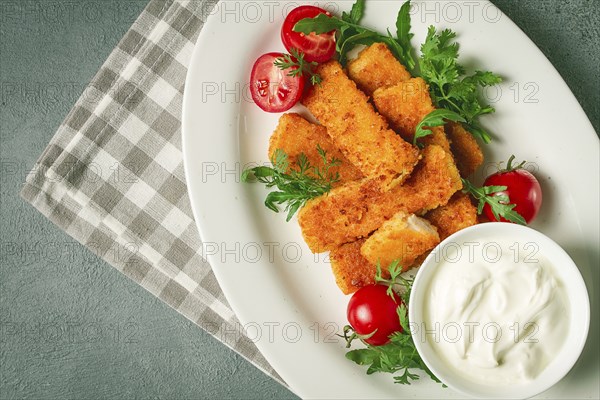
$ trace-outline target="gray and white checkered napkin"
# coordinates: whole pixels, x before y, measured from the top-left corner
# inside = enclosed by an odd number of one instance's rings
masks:
[[[212,334],[276,379],[281,380],[254,345],[243,333],[241,327],[223,295],[209,265],[201,256],[201,242],[193,218],[186,187],[182,162],[180,121],[185,77],[197,36],[215,1],[152,0],[109,57],[64,121],[38,161],[34,174],[29,176],[21,193],[22,197],[74,238],[92,250],[112,265],[192,321]]]

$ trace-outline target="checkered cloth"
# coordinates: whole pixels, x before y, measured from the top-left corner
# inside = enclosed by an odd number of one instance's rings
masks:
[[[208,264],[201,256],[201,242],[192,214],[185,181],[181,148],[181,123],[182,99],[186,74],[196,39],[215,1],[152,0],[109,57],[64,121],[37,163],[22,189],[21,196],[57,225],[110,264],[199,326],[215,336],[268,374],[283,382],[247,337],[227,302]]]

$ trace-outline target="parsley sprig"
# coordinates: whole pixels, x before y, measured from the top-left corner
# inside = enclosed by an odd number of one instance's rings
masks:
[[[390,342],[381,346],[374,346],[364,342],[365,337],[353,333],[348,335],[353,329],[349,326],[344,327],[344,337],[347,342],[347,347],[351,347],[352,340],[359,339],[365,344],[366,348],[352,350],[346,353],[346,358],[360,365],[368,365],[367,374],[378,372],[385,372],[395,374],[393,382],[401,384],[409,384],[413,381],[419,379],[419,375],[412,373],[410,369],[420,369],[424,371],[436,382],[442,383],[428,368],[419,355],[411,335],[408,318],[407,307],[413,280],[402,277],[402,268],[397,259],[389,267],[390,278],[384,278],[379,264],[377,265],[376,282],[388,285],[388,295],[394,297],[394,292],[398,286],[402,302],[397,309],[398,318],[404,331],[395,333],[390,336]]]
[[[282,70],[289,70],[288,75],[294,77],[304,75],[308,76],[312,85],[316,85],[321,83],[322,79],[319,74],[314,72],[319,63],[315,62],[309,62],[304,59],[304,54],[293,47],[290,51],[291,54],[285,54],[281,57],[275,60],[274,65]]]
[[[428,30],[427,38],[421,47],[421,56],[419,60],[420,73],[430,86],[430,93],[437,107],[453,111],[464,118],[465,128],[475,136],[488,143],[492,140],[491,135],[478,123],[478,117],[495,112],[494,108],[480,100],[479,89],[488,86],[499,84],[503,80],[497,74],[487,71],[477,71],[471,75],[465,76],[465,68],[458,61],[458,44],[454,42],[456,33],[446,29],[438,33],[432,25]]]
[[[502,192],[508,189],[506,186],[490,186],[476,187],[471,182],[466,179],[462,178],[463,188],[463,192],[469,194],[474,197],[478,204],[477,213],[481,214],[485,205],[488,204],[496,220],[501,221],[500,217],[517,224],[526,225],[526,220],[517,212],[513,209],[517,206],[511,203],[508,195]]]
[[[305,154],[301,152],[294,166],[290,168],[289,156],[281,149],[276,150],[271,161],[273,167],[261,166],[243,170],[241,178],[243,182],[257,181],[264,184],[269,188],[276,187],[278,190],[268,194],[264,202],[265,206],[275,212],[279,212],[279,205],[285,204],[287,215],[286,221],[290,220],[297,211],[310,199],[323,195],[331,190],[333,184],[340,180],[339,172],[333,173],[330,168],[341,165],[341,161],[335,158],[328,159],[325,151],[318,145],[317,150],[324,166],[320,167],[311,165]]]
[[[413,279],[411,278],[406,278],[402,276],[403,270],[402,266],[398,260],[395,260],[388,266],[389,278],[384,277],[380,264],[376,264],[376,270],[375,281],[380,284],[384,284],[388,286],[387,294],[391,297],[393,297],[395,292],[399,294],[404,304],[408,304],[412,287]]]
[[[365,0],[357,0],[349,13],[344,12],[341,18],[324,14],[320,14],[313,18],[306,18],[297,22],[293,29],[295,32],[323,34],[337,29],[336,47],[340,63],[345,66],[347,59],[347,53],[357,45],[370,45],[377,42],[386,43],[394,55],[411,70],[417,65],[408,45],[412,36],[410,32],[410,2],[405,3],[399,11],[396,24],[396,37],[388,29],[385,35],[359,25],[364,14]]]

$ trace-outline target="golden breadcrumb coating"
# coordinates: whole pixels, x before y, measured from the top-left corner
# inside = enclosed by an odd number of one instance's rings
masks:
[[[440,238],[435,227],[431,225],[428,221],[411,214],[400,211],[387,221],[365,241],[361,248],[361,253],[370,263],[375,264],[379,263],[382,266],[388,266],[397,259],[404,270],[408,270],[412,265],[417,257],[436,246],[440,242]]]
[[[376,229],[391,215],[387,216],[389,205],[383,202],[384,196],[379,183],[373,180],[363,179],[363,180],[350,182],[333,189],[328,193],[317,198],[309,200],[300,210],[298,214],[298,219],[302,232],[305,241],[313,253],[319,253],[334,249],[342,244],[352,242],[367,235]]]
[[[435,110],[429,92],[429,88],[426,82],[421,78],[413,78],[390,87],[380,88],[373,93],[373,101],[377,109],[388,121],[391,127],[407,141],[412,142],[417,126],[427,114]],[[443,127],[432,127],[432,134],[420,139],[424,145],[437,144],[450,153],[450,143],[447,138]]]
[[[331,251],[330,259],[337,284],[344,294],[349,294],[368,284],[375,283],[376,263],[377,257],[373,263],[361,253],[361,248],[375,236],[379,234],[387,223],[387,222],[367,239],[361,239],[355,242],[345,244]],[[472,203],[468,195],[458,191],[452,197],[447,204],[427,213],[423,218],[430,222],[432,226],[436,227],[440,241],[460,230],[478,223],[476,208]],[[406,259],[403,264],[405,270],[412,268],[419,267],[432,250],[426,250],[415,258],[409,265]],[[390,260],[381,259],[382,270],[385,276],[387,272],[386,266],[395,259],[391,256]]]
[[[327,194],[308,201],[298,214],[298,219],[305,240],[311,251],[317,253],[335,249],[341,245],[366,237],[399,211],[421,214],[445,204],[455,192],[462,188],[462,183],[452,157],[439,146],[431,145],[423,149],[423,157],[408,180],[403,185],[399,185],[386,192],[382,192],[379,184],[372,180],[366,179],[349,183],[333,189]]]
[[[358,89],[355,83],[348,78],[337,61],[330,61],[319,66],[316,71],[322,78],[322,84],[311,86],[302,102],[326,129],[333,142],[341,151],[362,173],[366,177],[381,181],[386,189],[405,181],[420,158],[418,149],[405,141],[388,127],[386,120],[374,110],[365,94]]]
[[[447,204],[436,209],[430,211],[423,217],[436,227],[441,240],[443,240],[454,233],[458,231],[478,223],[477,218],[477,210],[471,201],[469,195],[461,192],[457,192],[452,197]]]
[[[331,174],[339,173],[340,180],[332,186],[339,186],[345,182],[363,178],[361,172],[335,147],[323,126],[311,123],[298,114],[294,113],[290,113],[281,115],[276,129],[270,139],[268,153],[271,160],[276,149],[281,149],[288,155],[290,166],[294,166],[300,153],[304,153],[311,165],[319,167],[323,166],[322,158],[317,150],[317,145],[326,151],[327,160],[334,158],[340,160],[340,165],[329,170]]]
[[[423,217],[436,227],[441,241],[453,234],[463,229],[476,224],[480,222],[478,217],[476,208],[468,195],[461,192],[457,192],[452,197],[447,204],[430,211]],[[427,251],[418,257],[414,262],[412,268],[419,267],[431,251]]]
[[[355,82],[360,89],[370,96],[377,88],[392,86],[406,80],[410,79],[411,75],[406,69],[394,56],[385,43],[375,43],[360,52],[357,58],[349,62],[347,68],[349,77]]]
[[[484,158],[482,151],[472,134],[465,130],[461,124],[450,122],[445,127],[446,133],[451,143],[451,149],[455,159],[455,161],[462,177],[467,177],[471,175],[483,164]]]
[[[337,284],[341,291],[345,294],[350,294],[362,287],[373,283],[376,272],[376,266],[363,257],[360,250],[362,245],[365,241],[365,238],[357,241],[343,245],[331,251],[330,256],[331,267]]]

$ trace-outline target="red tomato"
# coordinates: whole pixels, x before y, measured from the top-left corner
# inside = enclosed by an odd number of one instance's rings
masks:
[[[310,6],[301,6],[294,9],[289,13],[284,22],[282,27],[281,34],[282,41],[289,53],[294,48],[304,53],[304,59],[309,62],[316,62],[320,63],[330,60],[333,56],[335,52],[335,31],[330,32],[317,35],[313,33],[309,35],[293,31],[293,28],[297,22],[305,18],[312,18],[320,14],[325,14],[331,17],[331,14],[325,10],[318,7]]]
[[[489,176],[485,181],[484,186],[507,186],[506,190],[496,194],[504,194],[508,195],[511,204],[516,204],[514,210],[520,214],[529,224],[537,215],[542,203],[542,192],[541,187],[537,179],[528,171],[519,166],[513,170],[510,166],[510,160],[508,170],[504,170]],[[485,214],[490,221],[497,221],[487,203],[484,207]],[[501,217],[501,222],[508,222],[507,220]]]
[[[400,297],[395,294],[393,299],[387,293],[387,286],[383,285],[376,284],[363,287],[356,292],[352,297],[349,302],[347,310],[347,317],[350,324],[356,333],[362,335],[368,335],[372,333],[376,330],[375,334],[365,341],[370,344],[376,346],[385,344],[389,342],[389,336],[395,332],[402,331],[397,311],[398,306],[403,303]]]
[[[276,59],[284,55],[281,53],[268,53],[259,57],[256,61],[252,69],[250,80],[250,89],[253,100],[264,111],[275,113],[287,111],[299,101],[302,95],[305,83],[305,78],[301,74],[295,77],[289,76],[289,70],[282,70],[273,64]]]

